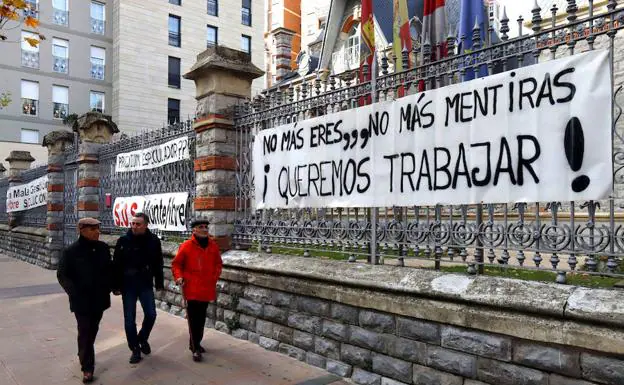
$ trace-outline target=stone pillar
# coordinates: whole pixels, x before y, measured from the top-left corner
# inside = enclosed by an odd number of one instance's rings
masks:
[[[276,82],[278,82],[283,79],[286,74],[292,70],[291,62],[292,60],[292,42],[295,32],[285,28],[281,27],[271,31],[275,42],[275,49],[274,54],[276,70],[275,68]]]
[[[44,137],[42,145],[48,149],[48,166],[47,170],[48,180],[47,223],[48,237],[46,242],[47,264],[48,268],[56,269],[63,247],[64,213],[64,185],[65,187],[64,172],[65,150],[67,146],[73,142],[74,135],[68,131],[52,131]]]
[[[77,185],[78,201],[78,218],[90,217],[99,218],[99,181],[100,177],[99,158],[99,151],[100,147],[111,142],[112,136],[120,131],[112,120],[110,116],[102,114],[98,112],[88,112],[78,118],[73,127],[74,131],[78,132],[80,141],[77,161],[78,165],[78,181]]]
[[[32,162],[35,160],[28,151],[11,151],[9,156],[5,159],[9,164],[8,177],[9,183],[9,187],[17,186],[23,183],[21,173],[29,169]],[[8,214],[8,223],[10,227],[16,227],[19,223],[19,219],[23,212],[13,212]]]
[[[196,196],[194,203],[195,215],[207,218],[211,222],[209,232],[216,240],[223,251],[231,248],[231,239],[235,217],[236,162],[236,138],[233,118],[234,106],[243,100],[250,98],[252,80],[261,76],[264,72],[251,63],[249,54],[221,46],[209,48],[197,56],[197,62],[184,77],[195,81],[197,103],[195,128],[196,136],[196,158],[195,162]]]

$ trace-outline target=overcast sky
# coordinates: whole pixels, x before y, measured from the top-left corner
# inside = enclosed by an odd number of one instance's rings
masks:
[[[499,0],[501,7],[506,7],[507,15],[510,21],[510,37],[514,37],[518,35],[517,19],[521,14],[525,20],[531,19],[531,10],[534,4],[534,0]],[[524,33],[530,32],[524,26]]]

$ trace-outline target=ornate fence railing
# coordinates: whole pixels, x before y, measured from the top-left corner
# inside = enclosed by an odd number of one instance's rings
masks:
[[[195,193],[194,159],[195,153],[195,133],[193,129],[193,120],[188,120],[155,130],[124,138],[104,146],[100,150],[100,212],[103,232],[118,234],[125,232],[126,228],[115,225],[115,219],[113,213],[113,205],[116,198],[179,192],[188,192],[187,213],[192,213],[192,204]],[[157,146],[183,136],[188,137],[188,147],[189,159],[175,162],[150,169],[122,172],[116,171],[117,155]],[[179,232],[157,231],[161,235],[168,237],[183,238],[189,236],[189,232]],[[187,215],[186,224],[189,229],[190,215]]]
[[[19,218],[19,225],[38,227],[46,227],[47,219],[47,205],[44,205],[23,211]],[[36,179],[47,175],[47,165],[42,165],[22,172],[21,176],[23,185]]]
[[[467,69],[486,67],[490,75],[530,64],[551,60],[584,51],[602,48],[610,50],[612,63],[624,61],[623,37],[620,32],[624,27],[624,14],[616,1],[608,1],[605,12],[598,14],[591,0],[587,16],[578,19],[576,6],[569,6],[565,11],[567,20],[559,25],[560,13],[554,6],[551,21],[541,19],[542,9],[534,8],[531,22],[533,34],[508,39],[509,21],[506,16],[501,22],[501,42],[483,48],[478,29],[473,34],[473,53],[453,55],[457,42],[451,38],[447,41],[451,56],[432,63],[427,59],[434,48],[426,42],[414,50],[425,59],[417,66],[398,73],[389,73],[388,57],[382,56],[375,81],[357,83],[355,73],[349,72],[301,83],[274,87],[237,108],[236,115],[238,165],[236,220],[232,244],[238,248],[253,247],[263,251],[337,258],[352,261],[362,258],[370,262],[438,268],[444,265],[465,265],[469,272],[482,271],[486,265],[552,270],[559,280],[565,280],[567,271],[582,271],[592,274],[620,275],[624,252],[624,171],[624,122],[621,118],[622,76],[613,72],[614,100],[612,143],[613,152],[614,191],[610,198],[601,202],[591,201],[491,204],[419,207],[346,208],[254,210],[254,180],[252,168],[252,147],[254,136],[263,129],[357,107],[360,97],[370,97],[377,102],[397,98],[400,86],[407,95],[417,93],[419,84],[427,90],[464,81]],[[523,22],[521,17],[518,21],[521,29]]]

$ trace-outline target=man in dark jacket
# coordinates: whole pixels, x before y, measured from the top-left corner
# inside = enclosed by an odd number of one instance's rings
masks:
[[[148,340],[156,319],[156,309],[153,287],[160,291],[164,288],[163,267],[163,258],[160,239],[148,229],[149,217],[143,213],[138,213],[131,219],[131,229],[117,241],[113,258],[113,262],[115,270],[115,294],[121,293],[123,302],[125,330],[128,345],[132,353],[129,361],[132,365],[141,361],[141,352],[147,355],[152,352]],[[137,299],[140,303],[144,314],[141,330],[137,334],[136,321],[136,305]]]
[[[69,296],[70,309],[76,317],[78,333],[78,354],[83,374],[83,383],[91,383],[94,379],[93,375],[95,360],[94,344],[103,312],[111,306],[110,295],[112,284],[112,264],[109,247],[103,242],[99,242],[100,222],[93,218],[81,218],[78,223],[80,235],[78,240],[65,249],[59,263],[57,274],[58,281]]]

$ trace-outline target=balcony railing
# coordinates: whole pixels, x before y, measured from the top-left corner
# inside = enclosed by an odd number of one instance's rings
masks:
[[[339,51],[332,53],[332,62],[333,68],[335,73],[340,73],[358,68],[360,59],[359,50],[359,46],[351,46]]]
[[[36,1],[30,0],[26,0],[25,2],[28,7],[27,9],[24,9],[24,17],[30,17],[37,18],[38,20],[39,15],[38,2]]]
[[[53,58],[53,71],[59,73],[63,73],[67,74],[68,72],[68,58],[55,56]]]
[[[23,115],[33,116],[37,116],[38,114],[38,100],[29,99],[25,98],[22,98],[22,111]]]
[[[91,31],[92,33],[104,35],[105,33],[105,22],[106,21],[97,19],[91,18]]]
[[[168,36],[169,40],[169,45],[172,46],[176,47],[180,47],[181,34],[173,32],[170,31]]]
[[[68,26],[69,16],[69,12],[64,10],[54,9],[53,12],[53,23],[59,25],[64,26]]]
[[[207,4],[207,11],[208,15],[214,16],[218,16],[218,5],[216,1],[208,1]]]
[[[247,26],[251,26],[252,20],[252,18],[250,10],[246,9],[242,9],[241,20],[242,24]]]
[[[21,57],[22,66],[30,68],[39,69],[40,65],[39,64],[39,52],[37,51],[32,51],[24,50],[23,48],[22,52]]]
[[[69,106],[68,104],[60,103],[53,103],[53,117],[56,119],[63,119],[67,117],[68,116]]]
[[[99,80],[104,80],[105,76],[105,65],[94,61],[92,59],[91,66],[91,78]]]

